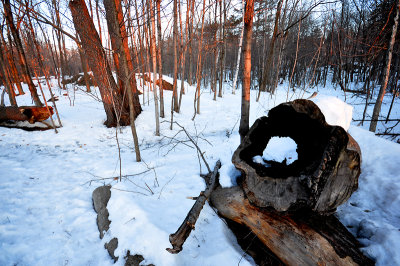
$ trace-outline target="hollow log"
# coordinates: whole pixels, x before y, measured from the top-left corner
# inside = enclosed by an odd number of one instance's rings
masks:
[[[0,107],[0,122],[12,120],[13,121],[27,121],[32,124],[36,122],[40,122],[45,120],[49,118],[51,116],[50,115],[46,107],[25,106],[17,107],[13,107],[7,106],[9,107]],[[49,108],[51,115],[55,114],[54,113],[53,109],[50,105]]]
[[[323,214],[329,214],[335,211],[337,207],[348,199],[358,186],[358,178],[360,174],[361,154],[360,148],[354,139],[340,126],[332,126],[327,124],[324,116],[316,104],[308,100],[294,100],[296,101],[281,104],[269,111],[268,117],[260,117],[252,126],[243,141],[234,153],[232,159],[233,164],[243,173],[243,180],[242,185],[247,198],[251,203],[259,207],[271,207],[280,212],[289,211],[294,211],[305,208]],[[269,167],[253,162],[253,157],[262,155],[270,139],[275,136],[280,137],[291,137],[297,145],[298,160],[289,165],[284,162],[264,161],[270,165]]]
[[[284,214],[273,211],[266,211],[251,204],[245,195],[241,187],[236,187],[227,188],[217,188],[211,195],[210,199],[213,206],[217,209],[219,214],[226,218],[247,226],[269,250],[273,252],[276,257],[285,264],[292,265],[374,265],[373,261],[362,254],[359,250],[360,246],[357,241],[337,219],[334,215],[328,216],[323,216],[310,213]]]

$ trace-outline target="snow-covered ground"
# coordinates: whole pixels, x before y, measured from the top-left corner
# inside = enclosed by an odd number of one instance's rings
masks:
[[[70,99],[61,94],[57,104],[63,125],[58,134],[51,130],[30,132],[14,129],[0,128],[0,265],[114,265],[103,245],[113,237],[118,237],[119,246],[115,253],[120,257],[116,265],[123,265],[123,257],[128,249],[133,254],[142,254],[146,260],[144,264],[170,265],[254,265],[253,260],[245,254],[236,242],[235,237],[207,203],[200,215],[195,228],[184,245],[182,252],[176,255],[169,254],[165,249],[170,246],[168,235],[176,231],[194,202],[186,197],[197,196],[205,186],[199,174],[207,172],[204,163],[200,167],[197,153],[179,127],[174,124],[173,130],[169,130],[171,92],[164,91],[166,118],[161,120],[161,137],[155,137],[154,105],[150,95],[150,105],[142,104],[143,111],[136,121],[138,135],[143,162],[136,163],[132,138],[129,126],[118,131],[102,126],[105,116],[102,104],[81,90],[73,92],[73,86],[69,86]],[[337,214],[340,219],[360,241],[366,254],[377,260],[377,265],[400,265],[400,145],[378,137],[362,128],[351,125],[349,131],[360,144],[363,158],[359,187],[347,203],[340,207]],[[239,144],[240,90],[235,95],[231,94],[229,84],[225,84],[224,97],[213,101],[208,89],[204,89],[201,98],[201,113],[192,122],[194,89],[186,84],[187,94],[183,96],[181,114],[174,114],[174,120],[184,127],[197,141],[211,168],[219,158],[222,163],[220,177],[222,186],[235,185],[235,178],[240,174],[231,163],[231,156]],[[349,113],[353,112],[353,118],[362,118],[364,100],[347,93],[346,100],[354,109],[327,96],[332,96],[345,100],[344,93],[331,88],[320,88],[315,100],[326,114],[328,121],[348,126],[350,122]],[[112,184],[112,195],[108,205],[111,223],[110,229],[100,241],[96,223],[96,214],[92,208],[91,193],[98,185]],[[286,100],[287,84],[283,83],[274,97],[264,93],[257,104],[255,100],[257,92],[252,90],[250,124],[267,113],[270,108]],[[123,178],[121,182],[116,178],[120,175],[116,132],[120,143]],[[19,105],[31,105],[30,95],[17,97]],[[382,110],[385,115],[389,107],[392,95],[386,95]],[[398,98],[391,116],[397,119],[400,115]],[[292,100],[301,96],[307,98],[313,91],[303,94],[293,95]],[[383,132],[385,124],[379,123],[378,128]]]

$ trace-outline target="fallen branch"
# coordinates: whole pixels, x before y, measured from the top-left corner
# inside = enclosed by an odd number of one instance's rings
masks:
[[[209,172],[210,177],[205,191],[202,191],[197,198],[195,203],[187,215],[185,219],[181,225],[175,233],[170,235],[169,240],[173,247],[165,249],[172,254],[176,254],[180,252],[184,243],[190,234],[193,229],[195,228],[195,224],[204,205],[206,201],[210,196],[212,192],[216,187],[218,183],[217,181],[218,171],[221,166],[221,162],[218,160],[214,168],[213,173]]]

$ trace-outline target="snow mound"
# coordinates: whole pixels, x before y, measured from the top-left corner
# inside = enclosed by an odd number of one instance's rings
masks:
[[[353,107],[350,105],[344,102],[338,98],[331,96],[320,96],[312,100],[318,105],[325,117],[327,123],[331,125],[335,125],[343,127],[347,132],[351,124],[352,119]]]

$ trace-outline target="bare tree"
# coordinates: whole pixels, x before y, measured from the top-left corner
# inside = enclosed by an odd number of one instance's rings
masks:
[[[19,60],[24,79],[27,84],[33,100],[36,106],[43,106],[40,100],[35,86],[32,80],[31,76],[31,72],[28,66],[24,50],[22,44],[18,29],[15,26],[11,10],[10,0],[1,0],[3,4],[4,8],[4,14],[9,28],[13,36],[16,47],[18,52]]]
[[[380,112],[383,99],[387,88],[389,77],[391,65],[393,49],[397,32],[400,8],[400,0],[398,0],[397,5],[396,11],[396,15],[394,20],[394,24],[392,30],[389,47],[388,51],[386,64],[385,75],[381,86],[379,92],[377,100],[375,104],[372,116],[372,120],[369,129],[370,131],[375,132],[376,130],[377,122]]]
[[[156,35],[155,24],[155,16],[152,1],[154,0],[148,0],[150,12],[151,20],[151,52],[152,56],[153,72],[153,90],[155,106],[155,110],[156,130],[156,136],[160,136],[159,115],[159,111],[158,100],[156,83],[157,67],[157,62],[156,57],[157,59],[156,48],[156,38],[155,33]],[[162,81],[159,86],[159,89],[162,90]],[[158,63],[161,64],[161,61]]]
[[[243,78],[242,91],[241,112],[241,116],[239,129],[239,133],[241,137],[241,143],[249,130],[250,99],[251,73],[251,53],[252,31],[254,11],[254,0],[246,0],[245,6],[244,19],[244,44],[242,52],[244,61]]]
[[[89,65],[93,72],[94,77],[99,88],[107,119],[104,124],[108,127],[116,126],[117,124],[124,125],[128,125],[130,121],[129,114],[124,109],[122,95],[118,94],[118,89],[112,74],[110,65],[106,57],[106,54],[102,46],[101,41],[90,16],[84,0],[71,0],[69,4],[76,32],[77,32],[81,40],[83,48],[87,56]]]

